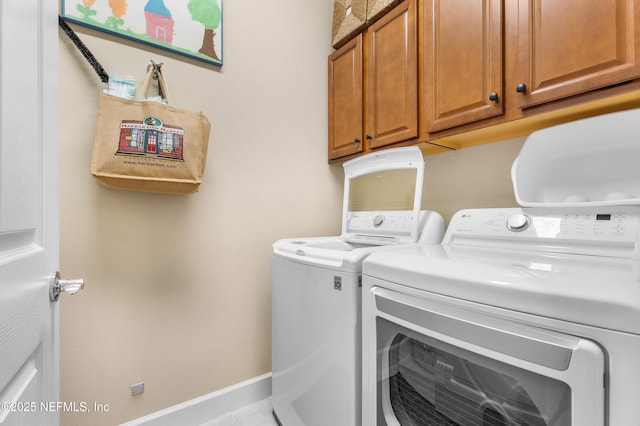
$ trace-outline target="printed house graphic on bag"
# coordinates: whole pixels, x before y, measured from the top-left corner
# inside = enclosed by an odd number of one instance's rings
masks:
[[[183,161],[183,149],[184,131],[182,127],[165,124],[158,117],[150,116],[141,121],[137,120],[122,120],[120,127],[120,132],[119,145],[116,154],[121,155],[138,155],[148,157],[160,158]]]

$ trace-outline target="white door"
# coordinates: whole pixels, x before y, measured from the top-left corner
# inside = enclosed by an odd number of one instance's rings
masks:
[[[0,425],[59,425],[59,403],[59,341],[58,304],[49,301],[49,276],[56,271],[59,263],[58,236],[57,151],[57,0],[0,0]]]

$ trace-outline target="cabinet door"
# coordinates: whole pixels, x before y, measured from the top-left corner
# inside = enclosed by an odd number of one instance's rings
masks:
[[[358,36],[330,55],[328,63],[328,82],[329,94],[328,101],[329,145],[329,160],[363,152],[363,93],[362,34]]]
[[[366,138],[371,149],[417,138],[418,100],[416,8],[415,0],[407,0],[370,26],[366,34],[366,60],[365,81],[366,87],[365,124]]]
[[[421,17],[424,30],[422,42],[424,47],[423,67],[426,131],[431,132],[445,129],[503,114],[503,60],[502,55],[503,9],[501,0],[425,0]]]
[[[519,62],[522,66],[522,79],[516,86],[508,89],[520,92],[520,106],[526,107],[630,80],[640,76],[640,28],[640,0],[519,0]]]

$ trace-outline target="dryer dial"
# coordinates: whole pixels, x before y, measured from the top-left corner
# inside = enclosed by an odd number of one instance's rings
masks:
[[[509,230],[515,232],[519,232],[523,231],[527,229],[531,223],[530,217],[522,213],[518,213],[511,216],[507,219],[506,225]]]

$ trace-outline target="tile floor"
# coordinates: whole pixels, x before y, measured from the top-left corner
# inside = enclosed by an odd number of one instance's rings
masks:
[[[199,426],[278,426],[272,414],[271,398],[267,398],[267,399],[240,409],[203,424]]]

